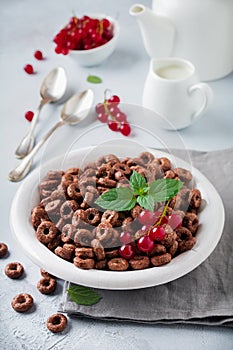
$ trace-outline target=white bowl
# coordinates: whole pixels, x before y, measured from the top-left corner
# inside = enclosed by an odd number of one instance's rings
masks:
[[[203,262],[211,253],[215,248],[221,236],[224,224],[224,209],[221,199],[213,186],[201,172],[194,168],[191,169],[196,183],[196,187],[200,189],[203,199],[206,204],[204,209],[200,212],[199,217],[200,225],[196,237],[197,241],[192,250],[183,253],[176,257],[167,265],[136,271],[118,271],[84,270],[77,268],[72,263],[62,259],[57,256],[41,243],[37,240],[36,235],[31,223],[31,209],[37,205],[40,201],[38,188],[39,183],[49,170],[54,169],[60,170],[75,166],[82,165],[83,160],[88,159],[89,162],[93,156],[94,160],[99,156],[109,153],[115,153],[118,157],[126,156],[126,151],[128,156],[133,157],[138,155],[138,150],[135,151],[135,147],[127,147],[127,152],[125,145],[118,143],[117,148],[116,143],[111,147],[108,146],[106,150],[91,147],[75,150],[65,155],[55,158],[46,163],[42,168],[36,169],[26,178],[18,190],[12,203],[10,218],[10,222],[13,233],[18,243],[24,251],[35,264],[56,276],[62,279],[86,286],[104,289],[135,289],[149,287],[169,282],[182,276],[191,271]],[[167,156],[175,165],[188,169],[189,164],[180,159],[160,151],[149,149],[156,157]]]
[[[95,48],[88,50],[70,50],[69,53],[70,57],[71,57],[76,60],[79,65],[84,66],[93,66],[101,64],[104,60],[106,60],[113,52],[115,50],[119,35],[120,31],[120,27],[118,21],[112,17],[99,14],[97,15],[94,14],[89,16],[95,18],[100,19],[107,18],[113,25],[113,38],[110,40],[105,44]]]

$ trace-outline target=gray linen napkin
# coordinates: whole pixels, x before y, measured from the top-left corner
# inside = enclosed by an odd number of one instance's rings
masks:
[[[173,324],[178,323],[212,325],[221,325],[233,327],[233,149],[227,150],[207,152],[190,151],[190,155],[194,166],[200,170],[212,183],[220,194],[224,204],[226,215],[224,231],[220,241],[217,247],[204,263],[188,274],[178,279],[166,284],[144,289],[124,291],[96,290],[103,297],[97,305],[89,306],[84,306],[78,305],[70,300],[66,290],[70,282],[65,282],[63,296],[59,311],[65,312],[70,315],[91,317],[96,319],[130,321],[148,323],[154,323]],[[182,158],[183,151],[179,151],[175,153]]]

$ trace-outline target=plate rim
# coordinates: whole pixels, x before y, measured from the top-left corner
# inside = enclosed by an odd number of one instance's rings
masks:
[[[60,258],[43,245],[35,237],[30,237],[30,233],[25,234],[29,237],[29,245],[25,244],[21,238],[25,236],[24,231],[27,231],[20,225],[17,226],[16,221],[20,221],[18,217],[20,216],[19,205],[25,190],[37,178],[41,169],[37,168],[27,177],[17,190],[11,205],[9,218],[11,231],[14,237],[24,252],[30,259],[35,264],[61,279],[80,284],[94,288],[114,290],[129,290],[152,287],[170,282],[179,278],[192,271],[204,262],[215,249],[222,235],[225,221],[225,212],[222,200],[216,189],[206,176],[196,168],[192,166],[192,173],[199,176],[193,176],[197,182],[197,188],[199,182],[204,183],[209,192],[208,193],[209,199],[214,200],[214,204],[218,213],[217,229],[215,226],[215,239],[208,243],[208,253],[202,250],[197,250],[195,244],[194,249],[183,253],[177,257],[168,264],[158,267],[154,267],[143,270],[133,271],[117,271],[83,270],[76,267],[71,263]],[[167,156],[172,162],[176,162],[184,167],[189,164],[178,157],[169,154],[165,151],[154,149],[147,147],[146,150],[152,153],[156,156]],[[174,276],[172,273],[174,263],[182,257],[186,257],[187,262],[191,259],[192,265],[184,266],[184,270],[177,272]],[[71,151],[69,157],[72,158],[74,154],[89,151],[96,146],[89,146]],[[51,162],[56,163],[64,157],[64,153],[59,156],[52,158],[45,163],[42,168],[45,169]],[[46,259],[42,259],[40,254],[51,259],[56,265],[52,266]],[[29,224],[30,220],[25,217],[22,222]],[[33,251],[34,244],[39,247],[37,251]],[[57,266],[62,269],[58,271],[53,266]],[[31,225],[31,231],[35,232]],[[64,273],[67,273],[68,268],[68,273],[65,277]],[[197,255],[200,257],[197,261]],[[157,271],[155,276],[153,272]],[[210,210],[207,205],[207,210]],[[200,219],[202,214],[200,213]]]

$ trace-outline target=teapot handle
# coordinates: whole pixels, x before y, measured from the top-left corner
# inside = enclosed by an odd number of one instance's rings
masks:
[[[200,119],[203,114],[203,113],[209,106],[212,103],[213,99],[213,91],[209,85],[205,83],[197,83],[199,84],[192,85],[189,89],[188,91],[190,95],[195,91],[199,91],[198,90],[202,93],[203,97],[203,102],[201,106],[198,111],[194,112],[192,116],[192,122],[196,121],[196,120]]]

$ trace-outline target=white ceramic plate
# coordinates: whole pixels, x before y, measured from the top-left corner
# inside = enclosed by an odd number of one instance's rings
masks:
[[[224,208],[221,199],[219,195],[213,186],[201,172],[192,167],[192,173],[196,182],[196,187],[200,189],[206,205],[199,215],[200,225],[196,236],[197,240],[196,244],[193,249],[182,254],[173,259],[169,264],[159,267],[150,268],[145,270],[117,272],[112,271],[88,270],[83,270],[76,267],[71,263],[60,258],[50,251],[42,244],[37,239],[35,233],[30,221],[31,209],[39,203],[38,185],[40,180],[40,176],[44,176],[49,170],[61,169],[61,163],[65,163],[64,171],[69,167],[78,166],[83,159],[93,149],[89,147],[73,151],[64,160],[64,156],[52,160],[45,164],[42,169],[37,169],[29,175],[19,188],[14,198],[11,209],[10,217],[10,221],[13,233],[20,246],[33,262],[50,273],[62,279],[86,286],[104,289],[135,289],[149,287],[166,283],[182,276],[193,270],[207,258],[215,248],[221,236],[224,224]],[[163,152],[148,149],[157,157],[166,156],[174,163],[179,166],[188,169],[190,165],[178,158],[173,157]],[[119,145],[118,149],[115,150],[115,154],[119,156],[119,151],[123,146]],[[129,156],[133,156],[130,154],[124,154]]]

